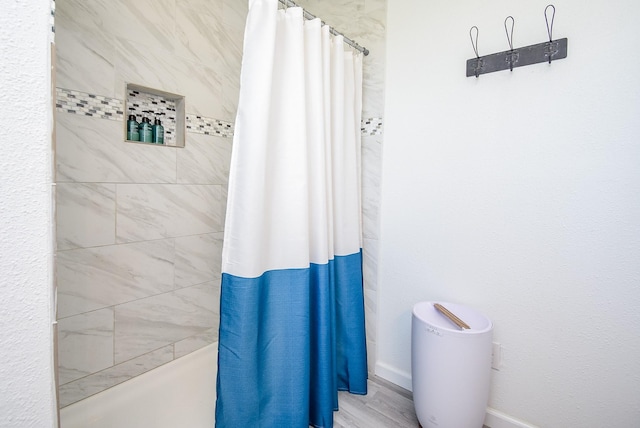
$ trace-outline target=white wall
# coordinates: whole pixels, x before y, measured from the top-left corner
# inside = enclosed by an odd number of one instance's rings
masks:
[[[28,2],[11,0],[3,3],[0,19],[0,154],[0,391],[0,427],[55,427],[52,350],[51,219],[50,173],[51,111],[49,51],[51,10],[49,1]]]
[[[410,378],[410,311],[415,302],[431,299],[463,303],[487,313],[495,323],[494,340],[503,343],[503,367],[493,373],[490,406],[542,427],[640,427],[640,310],[640,114],[639,3],[629,0],[585,4],[577,0],[557,1],[554,38],[569,37],[569,57],[550,65],[542,64],[466,79],[465,61],[474,56],[469,37],[469,27],[479,26],[480,55],[508,49],[503,23],[507,15],[515,16],[515,47],[542,42],[547,38],[543,12],[547,2],[396,0],[388,3],[386,116],[381,223],[378,357],[377,372],[406,387]]]

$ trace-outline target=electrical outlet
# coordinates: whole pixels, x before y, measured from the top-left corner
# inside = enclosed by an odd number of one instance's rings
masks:
[[[502,360],[502,355],[501,344],[496,342],[493,342],[492,347],[492,360],[491,367],[496,370],[500,370],[500,368]]]

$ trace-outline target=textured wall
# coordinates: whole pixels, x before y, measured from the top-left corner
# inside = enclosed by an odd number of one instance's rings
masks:
[[[12,0],[3,4],[0,16],[0,120],[0,144],[2,148],[0,159],[0,222],[2,230],[0,237],[0,395],[0,427],[55,427],[53,383],[52,338],[51,180],[51,120],[49,46],[50,34],[50,5],[48,1],[22,2]]]
[[[226,194],[231,147],[232,123],[236,108],[246,2],[162,0],[131,1],[59,0],[56,17],[58,107],[56,161],[57,199],[57,261],[59,340],[60,405],[66,406],[189,353],[217,339],[220,266]],[[180,148],[124,142],[123,102],[126,82],[186,96],[187,128],[185,148]]]
[[[465,61],[474,56],[469,39],[469,27],[478,25],[481,56],[507,48],[503,22],[507,15],[515,16],[515,46],[544,42],[547,37],[544,16],[545,2],[400,0],[389,2],[387,90],[381,238],[379,368],[400,384],[410,381],[410,321],[412,304],[422,300],[450,300],[470,305],[486,313],[495,322],[495,339],[503,345],[503,366],[493,374],[490,406],[543,427],[640,427],[640,334],[640,284],[640,144],[640,86],[636,71],[640,65],[640,56],[629,55],[640,40],[636,24],[640,19],[640,7],[636,1],[622,0],[586,6],[583,1],[569,0],[556,4],[554,38],[569,37],[568,58],[550,64],[540,64],[466,79]]]

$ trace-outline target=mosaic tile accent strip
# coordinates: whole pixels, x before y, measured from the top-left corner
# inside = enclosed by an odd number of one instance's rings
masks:
[[[123,100],[71,90],[56,87],[57,96],[56,107],[58,111],[67,113],[78,114],[112,120],[124,121],[124,104]],[[175,145],[175,102],[159,98],[157,99],[148,94],[135,93],[130,91],[129,107],[134,109],[132,114],[136,114],[137,122],[141,121],[144,110],[153,112],[149,117],[154,118],[156,114],[162,117],[162,121],[165,128],[165,141],[167,145]],[[186,131],[188,132],[232,138],[234,134],[234,123],[216,119],[204,117],[193,114],[186,114]],[[363,136],[376,135],[382,135],[383,119],[379,117],[362,119],[361,130]]]
[[[127,94],[128,99],[127,106],[129,110],[127,116],[133,114],[136,116],[136,121],[140,123],[143,117],[150,117],[152,126],[155,118],[160,119],[164,128],[164,143],[168,146],[176,146],[176,102],[173,100],[143,92],[137,91],[129,91]]]
[[[56,107],[57,111],[119,121],[123,121],[123,101],[113,98],[60,88],[56,88]]]
[[[55,33],[55,10],[56,6],[55,4],[55,0],[51,0],[51,15],[50,19],[51,31],[54,35]]]
[[[208,118],[200,116],[186,114],[186,124],[187,132],[199,133],[200,134],[221,136],[223,137],[232,138],[234,133],[234,127],[233,123],[215,119]]]
[[[368,136],[375,135],[381,135],[383,126],[383,118],[368,118],[366,119],[362,119],[361,125],[361,129],[362,135]]]

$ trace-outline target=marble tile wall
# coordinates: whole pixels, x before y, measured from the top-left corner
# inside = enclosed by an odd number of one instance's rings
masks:
[[[179,148],[133,145],[122,141],[120,123],[103,119],[58,112],[57,127],[57,250],[56,263],[58,291],[60,403],[65,406],[195,350],[217,340],[220,270],[226,190],[232,139],[188,132],[186,148]],[[88,144],[97,130],[118,137],[98,139],[96,146]],[[105,151],[99,143],[134,151],[123,154],[117,149]]]
[[[220,268],[228,176],[239,77],[246,2],[231,0],[186,1],[178,0],[57,0],[56,23],[57,99],[56,135],[56,271],[58,290],[60,405],[64,407],[189,353],[217,340],[219,312]],[[184,148],[126,143],[123,138],[125,82],[186,95],[186,143]]]

